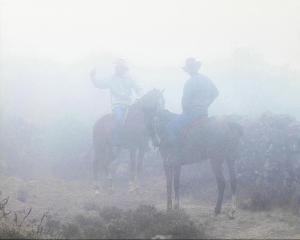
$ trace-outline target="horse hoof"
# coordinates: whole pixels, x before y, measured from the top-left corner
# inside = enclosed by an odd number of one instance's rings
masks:
[[[96,195],[100,193],[99,188],[99,187],[96,183],[93,187],[94,192]]]
[[[134,183],[129,183],[129,190],[128,188],[129,193],[139,193],[140,189],[138,185],[139,184],[137,184],[133,182]]]
[[[135,191],[135,193],[139,195],[139,196],[143,195],[143,193],[140,188],[136,188]]]
[[[128,191],[130,193],[134,193],[136,191],[135,188],[129,188]]]
[[[150,239],[172,239],[172,236],[170,235],[157,235],[152,238]]]
[[[219,215],[221,211],[219,210],[215,210],[214,214],[215,212],[215,216],[218,216]]]
[[[141,193],[139,188],[135,187],[133,188],[129,188],[128,192],[129,190],[129,193],[135,193],[140,194]]]
[[[231,220],[235,219],[235,210],[230,210],[228,214],[228,218]]]
[[[114,190],[111,186],[107,191],[109,195],[110,195],[114,194]]]

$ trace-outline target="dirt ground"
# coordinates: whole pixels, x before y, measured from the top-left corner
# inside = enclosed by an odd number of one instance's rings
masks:
[[[113,195],[102,190],[96,195],[91,182],[75,181],[67,181],[55,178],[49,178],[30,180],[25,180],[14,177],[6,177],[2,176],[0,179],[1,200],[8,195],[10,197],[7,209],[22,213],[23,210],[32,208],[32,212],[31,217],[39,218],[46,212],[59,219],[65,221],[78,214],[93,215],[97,208],[105,206],[116,206],[122,208],[134,208],[141,204],[150,204],[155,206],[160,209],[165,209],[165,184],[163,178],[156,178],[145,183],[143,192],[139,194],[129,193],[126,188],[116,187]],[[216,217],[213,214],[215,198],[215,189],[211,189],[207,192],[196,198],[191,196],[185,195],[181,202],[181,207],[191,216],[193,220],[204,225],[207,235],[213,238],[288,238],[300,239],[300,217],[288,210],[280,209],[264,212],[255,212],[238,209],[235,219],[230,220],[226,213],[229,209],[230,203],[227,198],[225,201],[222,214]]]

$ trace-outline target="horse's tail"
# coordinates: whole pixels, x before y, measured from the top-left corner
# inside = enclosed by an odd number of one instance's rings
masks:
[[[230,137],[231,142],[228,149],[226,158],[226,162],[228,169],[230,181],[232,196],[232,200],[231,198],[232,204],[232,213],[231,211],[232,216],[232,218],[236,208],[236,196],[237,184],[236,163],[237,159],[240,157],[240,153],[241,147],[240,145],[242,136],[244,135],[243,126],[238,123],[234,121],[229,121],[228,124],[230,131]]]
[[[110,115],[106,115],[100,119],[94,124],[93,131],[93,165],[94,179],[97,180],[99,176],[99,171],[104,171],[103,168],[107,166],[108,162],[108,158],[111,157],[111,145],[109,140],[111,136],[111,117]]]
[[[235,162],[240,155],[241,145],[241,140],[244,134],[243,127],[239,123],[232,121],[228,121],[228,124],[230,135],[228,140],[230,141],[228,152],[227,160],[227,162],[229,169],[233,169],[235,164]]]

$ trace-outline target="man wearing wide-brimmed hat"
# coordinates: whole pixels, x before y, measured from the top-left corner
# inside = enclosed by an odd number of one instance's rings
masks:
[[[216,98],[219,94],[217,89],[211,80],[207,77],[199,72],[201,66],[201,62],[194,58],[187,58],[184,65],[183,69],[190,77],[185,83],[183,91],[182,102],[182,114],[178,116],[175,120],[170,123],[168,127],[168,133],[170,140],[173,144],[182,129],[194,120],[201,117],[208,117],[208,108]]]
[[[115,61],[114,72],[111,77],[100,79],[96,79],[96,70],[94,69],[91,71],[90,76],[95,86],[101,89],[106,89],[110,90],[112,111],[114,116],[115,122],[115,127],[113,131],[113,138],[114,144],[119,145],[121,144],[122,140],[121,140],[123,124],[125,120],[128,108],[132,104],[133,98],[132,100],[133,95],[140,96],[141,92],[141,89],[130,75],[129,70],[128,63],[123,59],[120,58]]]

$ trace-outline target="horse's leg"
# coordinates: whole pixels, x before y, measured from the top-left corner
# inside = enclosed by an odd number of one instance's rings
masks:
[[[231,188],[232,196],[231,202],[232,200],[232,208],[230,216],[232,218],[234,218],[234,214],[236,211],[236,196],[237,182],[235,168],[235,161],[232,159],[228,159],[227,162],[229,172]]]
[[[99,180],[99,177],[100,159],[101,161],[99,152],[96,148],[94,152],[93,163],[93,179],[96,184]]]
[[[173,188],[172,184],[173,180],[173,176],[172,172],[173,172],[172,166],[169,162],[167,158],[165,158],[164,161],[164,167],[166,178],[167,196],[167,210],[171,210],[172,208],[172,188]]]
[[[93,172],[94,176],[95,188],[97,194],[99,191],[99,182],[102,184],[104,184],[108,175],[108,171],[107,168],[109,163],[108,163],[107,159],[108,155],[107,156],[107,151],[104,147],[98,146],[96,146],[94,151],[93,168]]]
[[[221,211],[223,199],[225,187],[225,180],[223,172],[223,166],[222,161],[216,160],[215,159],[210,161],[211,163],[212,169],[216,178],[218,191],[218,197],[215,209],[215,213],[216,215],[220,213]]]
[[[107,187],[109,192],[112,193],[113,191],[113,179],[112,174],[111,163],[112,163],[114,158],[112,145],[111,147],[107,145],[103,151],[103,152],[102,171],[104,180],[105,187]]]
[[[145,151],[143,148],[139,148],[138,154],[137,165],[137,169],[136,176],[138,181],[137,182],[137,188],[139,188],[139,186],[142,180],[143,174],[143,166]]]
[[[129,191],[131,192],[136,190],[136,160],[137,150],[132,148],[131,150],[130,148],[130,155],[129,172],[130,177],[129,182]]]
[[[109,166],[112,160],[111,158],[110,160],[111,154],[109,154],[109,149],[108,147],[102,148],[96,148],[94,153],[93,168],[94,177],[96,194],[99,193],[99,180],[101,184],[103,188],[104,188],[108,187],[111,192],[112,188],[112,175],[110,171]]]
[[[175,200],[175,209],[179,209],[179,205],[180,191],[180,177],[181,171],[181,167],[178,163],[178,165],[174,166],[174,184]]]
[[[101,156],[99,152],[99,150],[95,149],[94,151],[93,164],[93,168],[94,186],[96,194],[100,193],[99,192],[99,174],[100,166]]]

